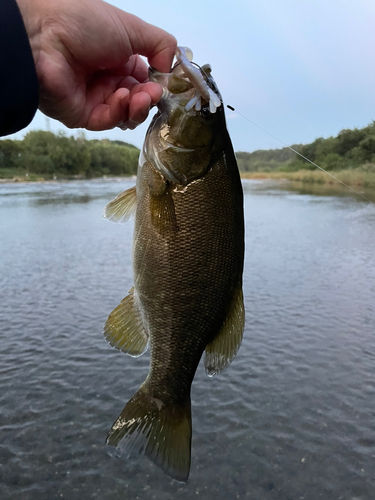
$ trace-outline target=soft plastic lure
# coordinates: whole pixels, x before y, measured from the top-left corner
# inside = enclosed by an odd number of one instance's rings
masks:
[[[202,106],[202,99],[208,102],[210,112],[215,113],[217,108],[221,105],[221,101],[217,94],[208,86],[205,76],[204,69],[211,72],[211,68],[207,64],[203,69],[191,62],[193,58],[193,52],[187,47],[177,47],[176,54],[176,58],[177,62],[175,66],[176,72],[184,73],[184,74],[193,85],[196,90],[195,94],[186,105],[185,109],[188,111],[194,106],[198,112]]]

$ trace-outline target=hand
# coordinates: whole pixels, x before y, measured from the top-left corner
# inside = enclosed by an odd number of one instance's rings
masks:
[[[40,109],[47,115],[60,121],[70,128],[82,127],[91,130],[103,130],[118,126],[132,129],[145,120],[151,107],[161,99],[162,89],[157,83],[147,82],[148,76],[147,64],[136,54],[146,56],[150,65],[162,72],[169,72],[176,47],[176,40],[168,33],[100,0],[17,0],[28,33],[35,62],[40,89]]]

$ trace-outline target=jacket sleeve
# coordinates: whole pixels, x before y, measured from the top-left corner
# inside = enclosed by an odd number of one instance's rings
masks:
[[[0,136],[7,135],[18,131],[27,126],[33,118],[38,106],[38,81],[31,49],[25,27],[19,10],[15,0],[0,0]]]

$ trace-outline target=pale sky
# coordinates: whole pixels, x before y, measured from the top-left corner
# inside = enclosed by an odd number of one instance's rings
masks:
[[[208,0],[170,1],[140,0],[133,2],[110,0],[112,4],[130,12],[172,33],[181,45],[189,46],[194,51],[194,61],[200,64],[211,63],[213,74],[225,102],[287,144],[308,143],[319,137],[335,135],[344,128],[363,127],[375,119],[375,0],[232,0],[228,2]],[[283,147],[280,143],[239,116],[228,110],[227,114],[229,131],[236,151],[248,151]],[[141,148],[147,127],[143,125],[134,131],[122,131],[118,129],[102,132],[84,132],[87,138],[121,139]],[[39,112],[27,129],[10,137],[21,138],[30,129],[47,129],[46,117]],[[77,133],[50,119],[51,131],[65,130],[69,135]]]

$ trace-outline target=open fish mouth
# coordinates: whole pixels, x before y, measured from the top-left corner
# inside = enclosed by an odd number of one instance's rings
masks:
[[[157,76],[157,72],[150,68],[150,79],[163,85],[163,92],[162,99],[166,99],[170,98],[172,94],[183,94],[189,91],[192,95],[185,105],[185,110],[189,112],[193,107],[196,111],[200,111],[205,104],[211,113],[215,113],[222,103],[221,96],[211,75],[211,67],[207,64],[201,67],[192,61],[193,57],[192,51],[187,47],[177,47],[175,56],[176,62],[172,69],[168,79],[162,83]]]
[[[145,159],[149,160],[165,179],[174,184],[186,185],[206,173],[209,167],[212,150],[217,134],[217,130],[225,121],[221,96],[216,84],[211,74],[211,69],[209,65],[199,66],[190,60],[193,56],[191,50],[185,47],[178,47],[176,51],[176,62],[169,73],[162,73],[150,67],[149,76],[150,80],[162,86],[163,94],[157,105],[158,110],[147,132],[148,139],[143,147]]]
[[[184,107],[187,111],[195,107],[196,112],[200,110],[202,106],[202,99],[206,101],[209,105],[209,109],[211,113],[215,113],[217,109],[221,104],[220,96],[210,87],[208,77],[206,72],[211,73],[211,67],[207,64],[204,69],[192,62],[193,56],[191,49],[184,47],[177,47],[176,54],[176,59],[177,61],[172,71],[173,72],[176,68],[180,68],[179,71],[191,82],[195,89],[195,94]]]

